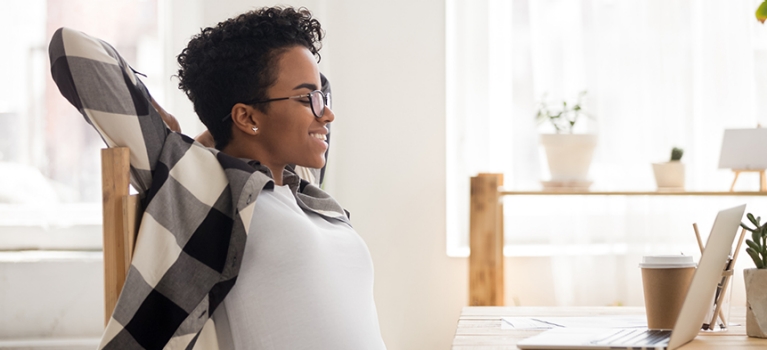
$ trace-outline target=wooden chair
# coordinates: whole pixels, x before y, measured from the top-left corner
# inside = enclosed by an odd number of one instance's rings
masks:
[[[130,176],[129,149],[125,147],[119,148],[109,148],[101,150],[102,171],[103,220],[104,281],[105,285],[105,325],[109,320],[114,309],[125,281],[131,260],[139,221],[141,216],[138,195],[129,195]]]

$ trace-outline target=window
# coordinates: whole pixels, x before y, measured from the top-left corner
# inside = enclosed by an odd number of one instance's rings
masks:
[[[767,122],[767,29],[755,20],[754,12],[760,1],[748,0],[723,2],[701,1],[528,0],[497,0],[475,1],[448,0],[446,24],[447,84],[447,182],[448,254],[454,256],[468,255],[468,178],[479,172],[500,172],[505,174],[505,188],[536,191],[548,177],[545,160],[538,144],[538,133],[552,131],[534,122],[535,106],[546,94],[549,100],[573,100],[582,89],[589,91],[584,106],[594,119],[580,125],[581,132],[597,133],[598,143],[591,169],[592,188],[604,190],[655,190],[650,163],[667,160],[672,146],[684,147],[688,189],[727,191],[732,180],[732,172],[716,169],[724,128],[748,128]],[[742,179],[737,183],[744,190],[758,190],[758,180]],[[627,204],[623,211],[634,216],[636,209]],[[514,242],[508,231],[515,227],[507,225],[507,242]],[[579,208],[570,208],[570,214],[577,216]]]
[[[714,1],[522,0],[446,1],[447,158],[447,253],[451,256],[468,256],[469,177],[479,172],[503,172],[506,189],[539,190],[541,180],[548,180],[545,157],[537,142],[539,133],[552,131],[534,123],[535,105],[546,93],[550,100],[573,100],[582,89],[589,91],[584,106],[594,117],[578,131],[597,134],[598,142],[591,168],[592,190],[655,190],[650,163],[668,160],[672,146],[685,148],[686,187],[693,190],[728,191],[734,175],[728,170],[716,169],[724,128],[748,128],[767,123],[767,28],[753,18],[760,0]],[[699,254],[690,223],[697,222],[705,239],[717,210],[747,202],[747,212],[762,213],[767,210],[766,200],[741,197],[724,198],[504,196],[506,274],[507,280],[506,301],[518,305],[557,305],[642,305],[641,284],[636,265],[645,254]],[[758,190],[758,179],[740,177],[736,190]],[[733,304],[745,298],[733,287]]]
[[[163,77],[163,52],[159,33],[158,16],[159,0],[114,0],[107,7],[103,2],[88,0],[26,0],[22,1],[5,1],[0,16],[0,31],[7,34],[0,37],[0,44],[8,54],[0,55],[0,81],[4,82],[0,88],[0,212],[0,249],[56,248],[61,249],[80,248],[99,249],[101,244],[100,221],[100,170],[99,149],[104,147],[104,143],[78,112],[61,96],[51,78],[47,48],[51,36],[58,27],[67,26],[99,37],[111,43],[135,68],[148,76],[144,81],[158,101],[163,102],[163,85],[169,84]]]

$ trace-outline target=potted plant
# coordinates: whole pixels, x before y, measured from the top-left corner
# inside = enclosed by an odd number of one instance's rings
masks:
[[[587,189],[590,184],[588,180],[588,173],[596,143],[596,134],[573,134],[577,121],[584,117],[589,117],[582,108],[582,100],[587,91],[582,91],[574,104],[569,104],[565,101],[550,104],[543,100],[538,105],[536,117],[539,123],[548,122],[555,130],[555,134],[542,134],[540,139],[545,151],[551,175],[551,181],[544,182],[544,186],[550,185],[550,187],[572,189]]]
[[[683,155],[683,149],[675,147],[672,150],[670,160],[667,162],[652,164],[656,182],[659,191],[683,191],[685,184],[685,168],[683,163],[680,162]]]
[[[746,251],[753,261],[757,268],[744,269],[744,279],[746,291],[747,306],[746,325],[747,334],[751,337],[767,338],[767,227],[767,223],[760,225],[760,217],[755,218],[750,212],[746,217],[756,227],[752,228],[741,222],[742,227],[751,232],[751,239],[746,239],[747,246]]]

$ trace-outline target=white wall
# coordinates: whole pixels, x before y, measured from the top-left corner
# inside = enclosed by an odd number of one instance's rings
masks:
[[[331,68],[329,74],[333,82],[336,119],[333,137],[329,190],[351,213],[352,221],[369,246],[376,268],[376,299],[384,339],[390,349],[449,349],[461,307],[467,300],[467,263],[465,259],[448,258],[446,254],[445,209],[445,49],[444,0],[417,1],[386,1],[328,1],[326,21]]]
[[[320,21],[327,35],[322,52],[321,70],[329,77],[333,86],[335,113],[326,189],[350,211],[353,224],[367,243],[375,264],[375,293],[382,333],[389,349],[445,349],[450,347],[461,308],[467,300],[467,259],[446,257],[445,208],[445,6],[443,0],[403,1],[306,0],[290,2],[291,6],[307,6]],[[203,0],[203,25],[207,26],[253,8],[275,4],[262,1],[231,0],[227,1]],[[174,39],[194,34],[178,34],[194,27],[176,15],[178,26]]]

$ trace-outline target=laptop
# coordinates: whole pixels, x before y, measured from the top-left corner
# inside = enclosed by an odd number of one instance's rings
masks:
[[[623,329],[583,328],[555,328],[518,342],[517,347],[521,349],[623,349],[664,349],[673,350],[691,341],[699,332],[706,316],[712,307],[715,293],[745,209],[745,204],[740,206],[720,211],[717,215],[703,253],[693,277],[678,318],[672,330]]]

